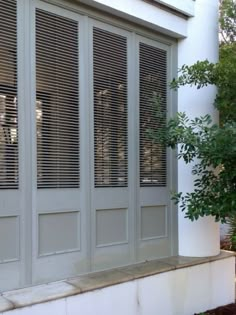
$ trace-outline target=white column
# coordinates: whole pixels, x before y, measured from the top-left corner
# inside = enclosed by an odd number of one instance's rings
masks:
[[[198,60],[203,60],[207,59],[213,62],[217,61],[218,57],[218,0],[197,0],[195,3],[195,16],[188,21],[188,37],[179,42],[178,51],[178,68],[185,64],[190,65],[194,63]],[[196,257],[217,255],[219,252],[219,224],[215,222],[212,217],[207,217],[201,218],[197,221],[192,222],[188,219],[184,218],[184,214],[179,209],[179,255],[188,256],[196,256]],[[217,114],[213,106],[216,91],[214,87],[209,87],[198,90],[192,87],[184,87],[179,89],[178,94],[178,111],[185,111],[190,117],[194,117],[208,113],[213,115],[217,120]],[[190,165],[186,165],[183,161],[179,161],[178,168],[178,190],[185,193],[193,188],[193,178]]]

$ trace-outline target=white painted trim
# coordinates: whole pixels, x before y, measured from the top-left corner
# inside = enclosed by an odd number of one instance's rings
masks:
[[[156,1],[158,3],[160,3],[180,12],[190,17],[194,16],[194,1],[196,0],[153,0]]]

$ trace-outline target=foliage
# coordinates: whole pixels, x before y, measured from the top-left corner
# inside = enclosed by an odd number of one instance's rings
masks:
[[[235,209],[236,203],[236,122],[226,123],[220,127],[212,123],[211,117],[208,115],[190,120],[185,113],[178,113],[176,117],[170,120],[167,125],[165,132],[157,134],[169,147],[174,148],[179,144],[178,158],[183,160],[187,163],[193,163],[192,172],[195,176],[194,185],[194,191],[183,195],[181,192],[174,195],[173,198],[176,202],[180,202],[180,206],[190,220],[195,220],[202,216],[213,215],[218,220],[225,221],[232,213]]]
[[[219,20],[220,24],[220,30],[221,40],[226,44],[230,44],[236,40],[236,30],[235,26],[236,24],[236,4],[235,0],[220,0],[220,16]]]
[[[229,228],[228,235],[230,248],[228,249],[235,251],[236,251],[236,217],[234,216],[230,216],[227,221],[228,225],[229,223]]]
[[[236,43],[232,43],[234,44],[220,47],[221,55],[220,60],[217,64],[211,63],[207,60],[203,61],[198,61],[192,66],[183,65],[179,70],[180,75],[178,79],[174,79],[171,83],[171,87],[175,89],[185,85],[195,86],[199,89],[204,87],[208,85],[217,85],[218,91],[215,101],[215,107],[220,111],[221,119],[221,123],[227,122],[232,120],[236,122],[236,52]]]
[[[174,148],[179,147],[178,158],[192,164],[192,172],[195,177],[193,191],[184,195],[183,193],[176,193],[173,197],[176,203],[180,203],[180,207],[185,213],[186,217],[192,220],[196,220],[200,217],[211,215],[218,221],[225,222],[228,217],[236,217],[236,45],[235,41],[236,37],[236,29],[235,25],[236,13],[236,5],[234,0],[221,0],[220,21],[222,37],[222,41],[220,45],[220,60],[217,64],[210,63],[208,60],[196,62],[193,66],[183,65],[178,78],[172,81],[171,87],[175,89],[186,85],[195,86],[199,89],[209,85],[213,85],[217,86],[218,90],[214,105],[220,112],[220,125],[213,124],[211,117],[208,115],[190,120],[185,113],[179,113],[173,118],[169,120],[166,127],[152,132],[151,135],[154,140],[165,144],[169,147]]]

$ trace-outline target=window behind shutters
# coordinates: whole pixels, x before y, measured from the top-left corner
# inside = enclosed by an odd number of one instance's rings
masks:
[[[127,45],[125,37],[100,29],[95,27],[93,31],[93,51],[94,81],[94,140],[95,162],[95,187],[127,187],[127,168],[128,164],[127,159],[128,150],[127,145],[127,91]]]
[[[38,9],[36,11],[36,76],[37,92],[36,99],[37,139],[37,180],[38,188],[74,188],[79,187],[79,126],[78,85],[78,22]]]
[[[139,62],[140,66],[139,74],[140,86],[139,96],[140,98],[140,186],[166,186],[166,151],[165,147],[157,143],[154,143],[148,134],[148,130],[157,130],[161,128],[165,125],[166,121],[167,91],[167,55],[166,51],[140,42],[139,48],[140,58]]]
[[[14,189],[18,188],[19,176],[18,163],[18,131],[17,86],[17,14],[16,1],[12,0],[7,1],[1,0],[0,3],[0,77],[0,189]]]

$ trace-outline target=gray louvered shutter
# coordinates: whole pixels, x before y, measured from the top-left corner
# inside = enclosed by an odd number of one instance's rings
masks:
[[[17,14],[16,1],[12,0],[7,1],[1,0],[0,3],[0,189],[14,189],[18,188],[19,176],[18,163],[18,124],[17,101]]]
[[[78,78],[78,24],[76,21],[37,9],[36,12],[36,75],[37,93],[36,108],[37,130],[37,180],[38,188],[74,188],[79,187],[79,131]]]
[[[93,31],[93,51],[94,81],[94,136],[95,170],[95,187],[126,187],[127,183],[128,163],[127,158],[128,150],[127,146],[128,142],[127,131],[127,56],[127,43],[125,37],[100,29],[95,27]]]
[[[139,78],[140,82],[140,90],[139,94],[140,98],[140,186],[166,186],[166,149],[161,145],[153,142],[148,135],[148,129],[156,130],[163,127],[166,122],[167,90],[167,51],[142,43],[139,46],[140,62]]]

